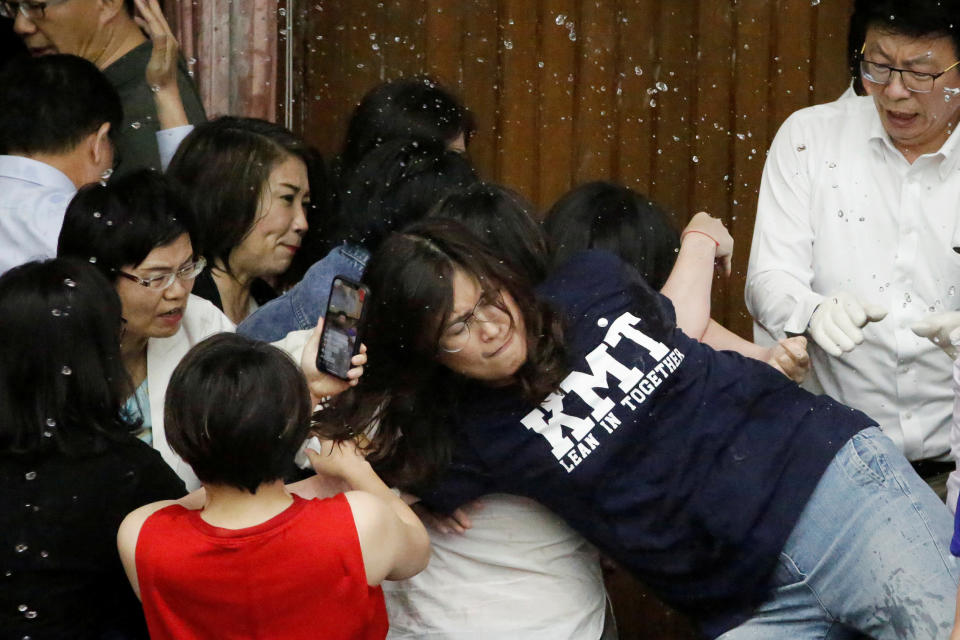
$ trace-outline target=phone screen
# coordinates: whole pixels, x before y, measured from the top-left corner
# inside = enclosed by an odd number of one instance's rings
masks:
[[[350,359],[358,352],[360,342],[359,334],[365,303],[368,293],[367,288],[338,276],[333,281],[328,303],[317,361],[318,368],[343,379],[347,379],[347,372],[351,367]]]

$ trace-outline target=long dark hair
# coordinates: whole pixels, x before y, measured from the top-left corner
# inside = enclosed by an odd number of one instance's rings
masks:
[[[125,438],[139,425],[126,421],[121,411],[133,388],[120,357],[121,303],[113,287],[97,269],[85,261],[65,258],[42,262],[33,262],[11,269],[0,278],[0,394],[0,455],[44,454],[58,451],[71,455],[82,455],[102,450],[110,440]]]
[[[560,319],[548,306],[536,300],[531,283],[509,264],[491,252],[458,222],[446,219],[427,219],[389,237],[371,259],[363,278],[372,291],[365,336],[370,355],[370,363],[361,385],[337,397],[331,408],[318,414],[318,431],[327,438],[343,439],[360,430],[371,432],[368,458],[389,481],[413,489],[448,465],[453,446],[451,434],[461,396],[476,383],[442,366],[436,359],[442,323],[453,307],[453,277],[457,270],[473,276],[485,288],[503,288],[514,298],[525,323],[528,357],[515,376],[514,388],[535,403],[555,388],[567,371]]]

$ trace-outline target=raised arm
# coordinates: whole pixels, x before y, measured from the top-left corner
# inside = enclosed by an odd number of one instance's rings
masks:
[[[721,221],[704,212],[699,212],[691,220],[681,235],[681,245],[676,262],[661,292],[674,303],[678,327],[691,337],[699,339],[706,333],[710,320],[710,299],[715,261],[720,260],[726,274],[730,275],[733,240]]]
[[[317,473],[343,480],[353,490],[345,493],[352,509],[360,542],[368,584],[376,585],[385,579],[397,580],[415,575],[426,567],[430,555],[429,538],[425,528],[409,506],[379,478],[352,441],[333,443],[328,441],[321,443],[323,451],[319,452],[309,448],[307,453]]]

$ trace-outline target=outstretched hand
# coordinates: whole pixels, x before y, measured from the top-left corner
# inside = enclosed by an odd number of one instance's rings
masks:
[[[954,343],[954,338],[960,339],[960,335],[955,335],[960,327],[960,311],[946,311],[928,314],[909,327],[918,336],[927,338],[941,349],[953,360],[957,359],[958,351]]]
[[[351,359],[352,368],[347,373],[348,380],[344,380],[317,370],[316,362],[323,325],[323,318],[321,317],[306,344],[301,355],[301,368],[306,378],[311,395],[315,404],[324,398],[336,395],[357,384],[363,373],[363,368],[367,361],[366,346],[361,343],[360,352]]]

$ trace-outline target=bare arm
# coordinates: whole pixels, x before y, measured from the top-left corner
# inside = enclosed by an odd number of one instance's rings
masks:
[[[733,245],[733,240],[720,220],[700,211],[693,217],[681,236],[681,245],[676,262],[661,292],[673,302],[676,312],[678,327],[691,337],[698,339],[707,331],[710,318],[710,300],[715,260],[721,260],[725,270],[729,275]]]
[[[800,336],[780,340],[776,346],[765,348],[742,338],[711,319],[701,341],[715,349],[735,351],[743,355],[769,364],[789,378],[800,384],[810,371],[810,363],[806,348],[806,339]]]
[[[322,453],[308,448],[308,455],[317,473],[343,480],[352,489],[346,495],[352,509],[360,542],[368,583],[375,586],[385,579],[403,579],[419,573],[428,563],[430,552],[428,535],[423,525],[407,504],[382,481],[352,442],[334,443],[322,442]]]
[[[117,536],[117,546],[121,561],[129,581],[137,597],[141,597],[137,573],[135,555],[137,542],[141,529],[147,518],[160,509],[178,502],[171,500],[165,500],[146,505],[135,510],[126,516],[119,528]]]

